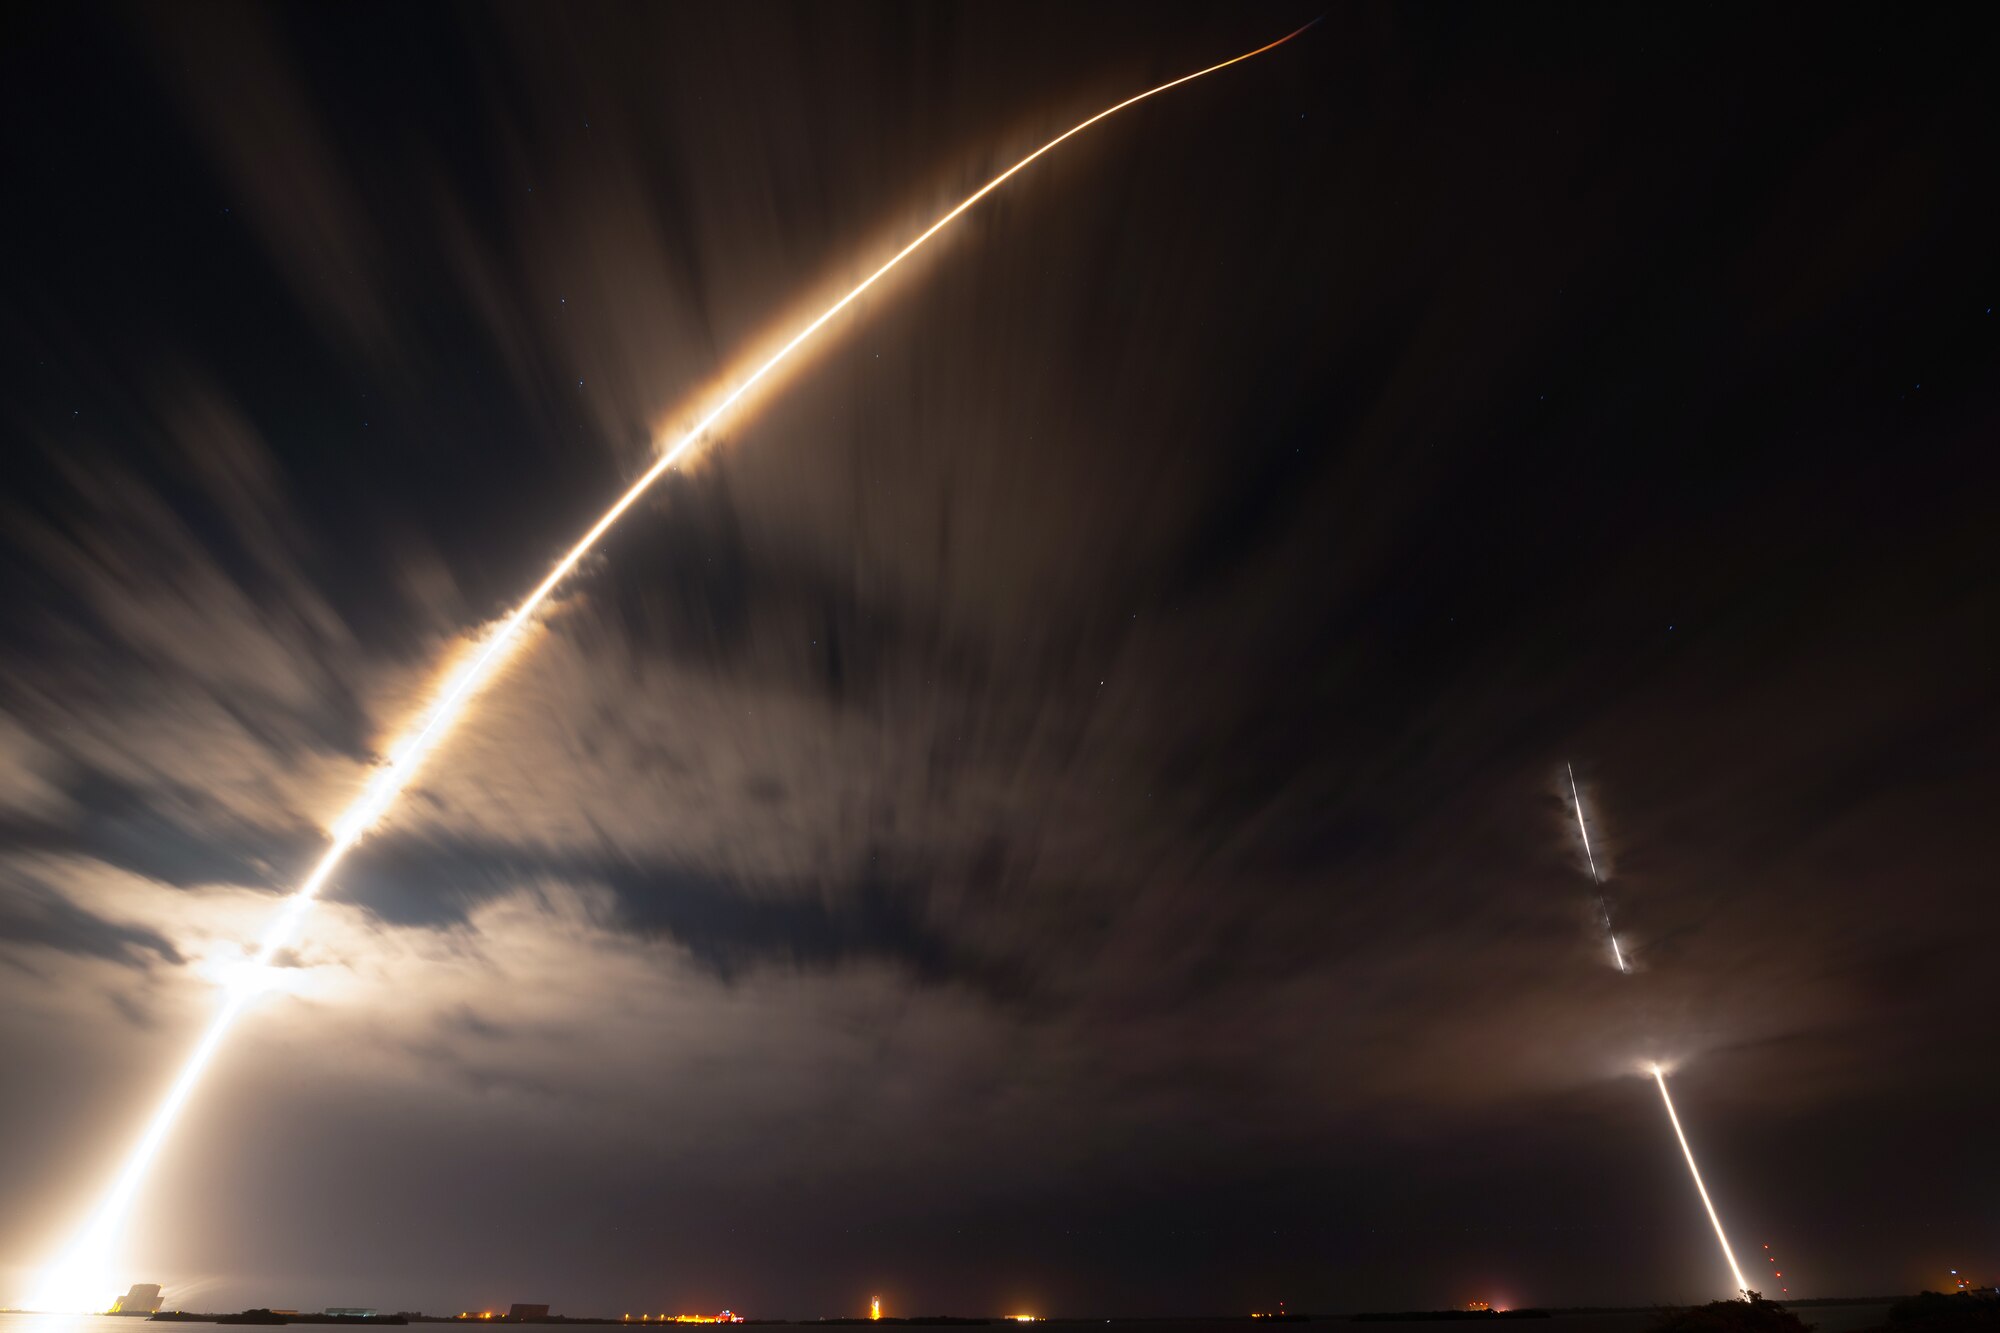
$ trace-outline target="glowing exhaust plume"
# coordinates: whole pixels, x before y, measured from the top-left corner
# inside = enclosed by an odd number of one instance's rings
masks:
[[[97,1210],[61,1260],[44,1273],[30,1309],[94,1312],[105,1308],[118,1285],[113,1269],[120,1227],[152,1161],[234,1021],[259,991],[249,985],[233,987],[158,1107]],[[304,915],[346,854],[389,806],[426,755],[442,740],[450,722],[483,678],[498,666],[510,641],[521,626],[531,605],[516,613],[467,664],[449,676],[419,727],[392,747],[388,761],[376,771],[362,793],[334,825],[332,842],[265,932],[250,971],[253,976],[292,941]],[[535,600],[546,595],[546,583]]]
[[[265,967],[291,941],[309,907],[349,851],[391,805],[476,692],[506,658],[534,614],[611,527],[733,407],[835,317],[903,261],[994,190],[1052,149],[1101,121],[1141,101],[1279,47],[1313,26],[1310,22],[1276,41],[1139,93],[1089,117],[1028,154],[966,197],[809,323],[732,389],[651,465],[566,554],[440,690],[419,728],[396,746],[361,795],[333,826],[333,841],[264,936],[255,963]],[[232,995],[218,1011],[149,1122],[95,1213],[57,1262],[45,1272],[31,1309],[94,1312],[105,1308],[119,1285],[112,1275],[122,1223],[152,1161],[213,1056],[253,992],[247,988]]]
[[[1747,1294],[1749,1289],[1739,1268],[1717,1212],[1706,1190],[1689,1144],[1669,1095],[1663,1072],[1658,1064],[1654,1063],[1651,1068],[1672,1125],[1699,1195],[1710,1220],[1723,1253],[1733,1274],[1739,1294]]]
[[[1630,970],[1614,931],[1607,898],[1604,892],[1602,879],[1596,866],[1583,813],[1579,792],[1571,765],[1566,762],[1566,770],[1572,793],[1573,804],[1588,863],[1607,937],[1610,943],[1616,965],[1621,973],[1629,974]]]

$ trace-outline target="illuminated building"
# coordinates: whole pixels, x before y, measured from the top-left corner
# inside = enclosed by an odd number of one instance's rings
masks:
[[[323,1312],[326,1316],[374,1318],[378,1315],[378,1309],[370,1307],[326,1307]]]
[[[132,1285],[125,1294],[114,1301],[108,1313],[132,1315],[141,1314],[149,1315],[159,1312],[162,1303],[161,1288],[159,1284],[136,1283]]]
[[[1470,1312],[1489,1312],[1491,1308],[1490,1302],[1481,1300],[1467,1302],[1466,1310]]]
[[[870,1320],[878,1320],[882,1317],[881,1302],[880,1297],[876,1297],[871,1300],[870,1316]]]

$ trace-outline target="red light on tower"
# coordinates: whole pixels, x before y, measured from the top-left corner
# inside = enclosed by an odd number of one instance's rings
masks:
[[[1778,1261],[1774,1253],[1766,1253],[1766,1260],[1771,1266],[1771,1276],[1774,1281],[1781,1281],[1784,1276],[1783,1270],[1777,1268]],[[1780,1285],[1780,1294],[1789,1294],[1789,1286]],[[1761,1247],[1768,1252],[1773,1248],[1768,1242]]]

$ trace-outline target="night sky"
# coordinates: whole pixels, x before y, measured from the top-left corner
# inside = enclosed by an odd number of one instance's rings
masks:
[[[771,1316],[1020,1309],[1103,1314],[1709,1299],[1731,1287],[1644,1066],[1662,1059],[1738,1250],[1774,1244],[1794,1295],[1889,1293],[2000,1270],[1995,550],[2000,502],[1999,84],[1978,7],[1342,4],[1293,44],[1138,107],[1063,145],[874,292],[627,519],[333,887],[193,1102],[131,1222],[132,1272],[192,1308],[344,1304],[450,1310],[523,1300],[578,1314],[724,1307]],[[89,1207],[273,912],[457,645],[518,599],[714,388],[1005,163],[1103,105],[1291,30],[1312,6],[762,5],[16,9],[4,19],[5,246],[0,332],[0,1304],[16,1301]],[[1574,762],[1633,976],[1611,968],[1562,776]]]

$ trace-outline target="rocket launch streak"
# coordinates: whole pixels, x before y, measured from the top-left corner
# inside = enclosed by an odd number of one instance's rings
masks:
[[[1087,118],[1033,151],[971,193],[799,331],[720,400],[652,464],[559,561],[540,584],[500,624],[467,664],[445,682],[417,729],[399,743],[360,796],[334,824],[332,842],[262,939],[256,962],[265,967],[291,941],[310,906],[350,850],[393,803],[478,690],[504,660],[535,613],[612,526],[758,383],[764,380],[834,318],[919,248],[1016,174],[1059,145],[1101,121],[1144,100],[1279,47],[1313,26],[1311,22],[1275,41],[1136,94]],[[153,1160],[204,1071],[247,1002],[249,992],[237,992],[217,1012],[86,1225],[43,1276],[30,1309],[89,1312],[103,1309],[116,1285],[111,1269],[124,1218]]]
[[[1617,967],[1621,973],[1629,974],[1630,969],[1622,952],[1613,927],[1607,899],[1603,890],[1603,881],[1598,871],[1584,818],[1579,792],[1571,765],[1566,762],[1566,770],[1572,791],[1573,804],[1593,883],[1597,890],[1598,904]]]
[[[1708,1215],[1723,1253],[1735,1279],[1739,1294],[1747,1294],[1749,1289],[1739,1268],[1717,1212],[1706,1190],[1689,1144],[1677,1115],[1666,1085],[1663,1072],[1658,1064],[1654,1063],[1651,1068],[1675,1133],[1701,1200]]]

